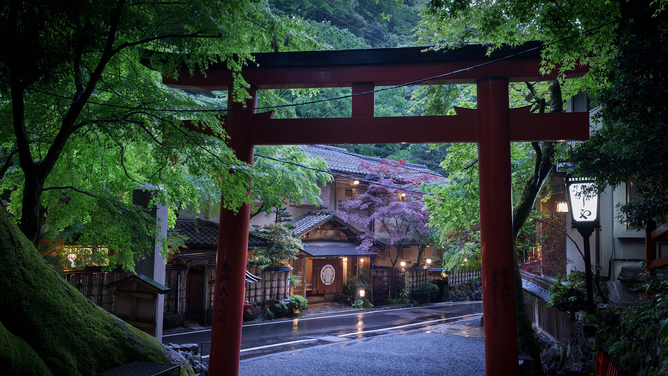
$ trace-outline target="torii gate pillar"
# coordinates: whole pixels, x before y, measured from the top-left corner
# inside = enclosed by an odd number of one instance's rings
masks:
[[[225,201],[224,196],[221,201],[220,225],[216,260],[215,289],[214,295],[209,364],[209,375],[237,375],[239,368],[244,296],[250,213],[250,204],[241,205],[236,214],[222,206]],[[225,118],[225,129],[230,138],[228,146],[234,151],[238,159],[249,164],[253,164],[254,147],[250,139],[250,128],[247,126],[255,111],[239,111],[244,106],[232,100],[233,96],[232,90],[228,91],[228,108],[232,109]],[[248,108],[256,108],[257,90],[248,89],[252,99],[246,102]]]
[[[477,85],[479,123],[479,141],[478,145],[482,275],[485,359],[486,375],[516,375],[518,371],[518,351],[515,294],[513,226],[510,157],[510,117],[508,87],[508,79],[504,77],[491,77],[478,80]]]

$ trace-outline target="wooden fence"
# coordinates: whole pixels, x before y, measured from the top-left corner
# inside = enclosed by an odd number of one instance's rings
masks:
[[[372,270],[373,276],[373,289],[374,301],[381,301],[387,298],[390,286],[394,284],[394,291],[398,292],[403,290],[410,294],[412,290],[433,281],[437,278],[443,278],[442,272],[432,272],[428,269],[423,269],[419,268],[413,269],[409,269],[404,271],[399,268],[395,269],[393,276],[392,269],[387,267],[377,267]],[[480,278],[482,274],[480,269],[471,271],[464,270],[454,273],[444,273],[447,275],[446,280],[448,285],[458,285],[467,283],[476,278]]]
[[[406,272],[406,276],[407,280],[406,280],[404,289],[409,293],[415,288],[422,286],[428,283],[428,269],[413,269],[415,270],[410,270]]]
[[[107,284],[123,279],[129,276],[129,272],[119,270],[115,270],[110,272],[102,272],[101,267],[91,267],[81,270],[65,271],[65,278],[70,284],[76,288],[87,298],[108,312],[113,312],[113,293],[116,288],[105,288]]]
[[[290,296],[290,281],[291,271],[285,270],[272,271],[271,268],[264,268],[270,270],[263,270],[262,268],[255,266],[248,266],[248,271],[253,274],[261,278],[260,282],[246,285],[245,298],[248,302],[261,302],[269,300],[279,300]]]
[[[173,265],[169,264],[166,266],[165,281],[165,286],[171,289],[169,291],[165,296],[164,301],[164,313],[178,313],[185,316],[186,306],[186,285],[188,268],[184,265]]]
[[[524,297],[525,309],[529,319],[535,326],[558,342],[565,343],[569,342],[571,336],[574,321],[569,314],[547,306],[547,302],[550,298],[550,288],[554,282],[554,280],[537,275],[521,272],[523,288],[525,292]]]
[[[65,278],[70,284],[76,288],[87,298],[108,312],[113,312],[113,294],[115,287],[106,288],[107,284],[126,278],[132,274],[128,271],[116,270],[109,272],[103,272],[101,267],[89,267],[82,270],[75,270],[65,271]],[[185,301],[186,279],[187,268],[172,267],[168,266],[166,270],[165,282],[165,286],[170,288],[170,291],[166,294],[164,304],[164,312],[169,313],[177,312],[181,314],[185,314]]]
[[[477,278],[480,279],[482,275],[481,269],[476,270],[461,270],[457,272],[446,272],[447,277],[447,284],[452,285],[458,285],[468,283],[473,279]]]
[[[527,294],[525,298],[525,304],[526,312],[531,322],[537,327],[552,337],[558,342],[565,343],[569,343],[572,331],[573,322],[569,314],[547,306],[545,301],[531,294]]]

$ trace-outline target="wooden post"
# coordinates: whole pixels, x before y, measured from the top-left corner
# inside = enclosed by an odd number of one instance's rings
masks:
[[[225,197],[221,197],[220,224],[216,262],[216,279],[214,293],[214,301],[210,348],[209,375],[237,375],[239,368],[244,295],[250,212],[250,205],[246,204],[241,206],[236,213],[224,208]],[[253,163],[253,146],[250,141],[250,122],[254,111],[244,109],[244,105],[234,101],[233,89],[228,89],[228,112],[225,123],[225,128],[229,137],[229,146],[235,153],[238,159],[249,164]],[[251,99],[244,104],[251,109],[256,107],[257,89],[248,89]]]
[[[481,254],[483,278],[483,305],[485,356],[486,375],[518,375],[518,351],[516,313],[514,266],[514,249],[510,157],[510,118],[508,86],[508,79],[504,77],[490,77],[477,80],[477,85],[479,124],[479,179],[481,242]]]

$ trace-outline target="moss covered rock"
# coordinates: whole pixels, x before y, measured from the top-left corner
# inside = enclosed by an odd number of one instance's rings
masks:
[[[0,364],[13,366],[10,374],[31,375],[94,375],[137,360],[167,363],[166,350],[158,340],[129,325],[100,308],[87,299],[46,264],[39,253],[21,232],[5,209],[0,207],[0,294],[0,345],[3,350],[0,355]]]

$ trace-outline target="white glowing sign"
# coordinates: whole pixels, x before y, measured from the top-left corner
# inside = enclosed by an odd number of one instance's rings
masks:
[[[334,267],[330,264],[327,264],[321,269],[320,276],[321,281],[326,285],[330,285],[334,282],[335,278],[335,271]]]
[[[597,213],[598,205],[597,195],[585,194],[583,191],[593,186],[593,183],[571,183],[569,186],[569,191],[572,213],[572,217],[575,222],[593,222],[597,220]]]

